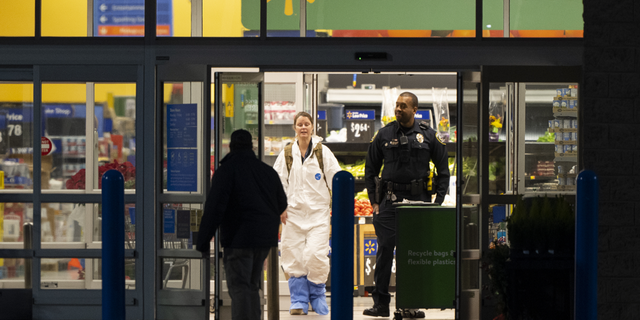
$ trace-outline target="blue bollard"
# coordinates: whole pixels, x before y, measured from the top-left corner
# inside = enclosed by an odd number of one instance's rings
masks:
[[[120,172],[116,170],[109,170],[103,174],[102,181],[102,320],[125,320],[125,315],[124,247],[124,178]]]
[[[331,320],[353,320],[353,303],[354,277],[353,273],[354,241],[354,179],[351,173],[344,171],[340,171],[334,175],[332,193],[332,242],[331,277]]]
[[[597,274],[598,252],[598,182],[597,177],[593,171],[587,170],[583,170],[577,177],[576,218],[575,257],[575,290],[574,319],[587,320],[597,320]]]

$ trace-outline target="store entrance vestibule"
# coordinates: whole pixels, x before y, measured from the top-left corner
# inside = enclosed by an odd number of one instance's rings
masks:
[[[506,215],[518,195],[533,196],[545,194],[572,195],[570,180],[578,169],[578,111],[565,110],[578,101],[574,90],[579,78],[572,68],[485,68],[481,72],[386,72],[375,74],[345,71],[301,72],[263,72],[258,68],[221,69],[203,65],[157,65],[157,82],[152,85],[142,83],[143,67],[94,68],[42,67],[36,72],[29,70],[20,77],[3,77],[0,71],[0,80],[22,85],[26,82],[45,95],[59,90],[60,82],[81,88],[85,109],[76,105],[60,108],[62,101],[25,101],[25,110],[42,110],[33,119],[44,123],[43,127],[31,126],[29,138],[51,135],[54,140],[59,139],[61,156],[65,134],[50,134],[62,117],[45,117],[47,110],[84,110],[84,127],[76,126],[69,130],[86,132],[95,126],[90,112],[99,112],[103,100],[91,99],[116,83],[123,92],[112,101],[115,111],[109,155],[137,163],[137,189],[126,191],[128,240],[125,263],[132,276],[127,281],[127,312],[132,316],[154,312],[158,319],[209,318],[216,312],[220,315],[229,304],[224,295],[224,271],[216,263],[216,252],[204,258],[192,247],[210,178],[224,154],[228,137],[233,128],[253,129],[256,152],[264,162],[272,164],[280,151],[293,138],[292,119],[296,112],[305,111],[316,116],[317,131],[335,155],[356,178],[356,192],[363,191],[361,172],[370,137],[383,125],[389,115],[384,108],[404,90],[416,92],[420,102],[419,110],[435,129],[442,120],[434,105],[446,99],[450,140],[447,145],[452,173],[449,204],[457,207],[459,248],[457,278],[459,303],[454,310],[461,319],[480,319],[486,307],[481,307],[483,275],[479,263],[491,240],[502,236],[496,208],[502,206]],[[34,272],[33,309],[38,314],[47,313],[73,300],[88,310],[99,307],[100,280],[97,276],[71,281],[47,278],[44,274],[62,265],[52,259],[81,261],[98,276],[100,263],[99,223],[100,193],[93,185],[97,182],[97,175],[81,190],[66,190],[44,187],[44,177],[33,177],[33,187],[41,190],[32,194],[7,188],[0,193],[2,204],[19,202],[37,212],[52,204],[85,202],[84,212],[90,219],[79,225],[92,232],[56,234],[55,223],[64,221],[56,213],[32,216],[37,224],[34,249],[25,249],[18,234],[5,231],[0,246],[0,255],[8,271],[14,261],[33,260]],[[371,246],[376,235],[369,216],[354,216],[354,236],[357,246],[354,258],[354,294],[360,298],[370,292],[376,256]],[[83,172],[99,173],[100,146],[99,142],[95,152],[84,158],[66,156],[58,169],[62,177],[66,167],[74,176],[80,169],[80,162],[92,165]],[[1,291],[24,288],[24,280],[13,277],[0,279]],[[154,91],[158,102],[152,112],[140,107],[146,91]],[[374,111],[371,122],[349,120],[348,113]],[[286,297],[289,290],[283,274],[274,278],[281,297]],[[491,117],[497,113],[504,121],[495,141]],[[46,157],[33,159],[34,168],[45,168]],[[171,130],[184,130],[189,136],[174,137]],[[222,103],[230,94],[233,98],[233,109]],[[288,299],[281,298],[280,310],[288,310]],[[5,216],[15,216],[15,206],[4,210]],[[61,318],[74,312],[70,306],[62,311]],[[552,141],[536,141],[551,134],[556,135]],[[569,103],[553,110],[556,100]],[[15,223],[5,218],[4,225],[10,227]],[[178,159],[189,166],[177,167]],[[62,206],[51,209],[65,213]],[[75,270],[72,263],[63,266]],[[78,236],[87,243],[76,242]]]
[[[456,136],[463,128],[456,130],[459,114],[457,104],[460,96],[457,86],[464,81],[456,72],[388,72],[381,74],[369,74],[358,72],[263,72],[263,84],[259,80],[249,81],[245,70],[238,68],[240,73],[212,72],[212,107],[211,150],[215,150],[213,158],[216,164],[226,153],[230,129],[247,128],[258,134],[254,144],[256,153],[268,164],[273,164],[284,146],[294,139],[293,118],[297,112],[304,111],[316,116],[316,130],[341,163],[344,169],[356,176],[356,191],[364,194],[364,161],[368,144],[377,130],[392,120],[397,95],[406,90],[416,92],[419,102],[419,116],[435,128],[441,118],[439,106],[446,106],[447,131],[451,142],[447,148],[450,155],[450,168],[455,168]],[[362,297],[370,293],[375,265],[375,249],[369,246],[375,242],[375,232],[371,223],[371,216],[357,216],[354,228],[354,236],[357,242],[354,259],[354,295]],[[211,274],[212,309],[226,315],[228,309],[224,273],[219,262],[212,258],[213,270],[220,270],[219,275]],[[264,290],[270,281],[279,288],[279,311],[287,312],[289,307],[287,277],[281,272],[273,276],[267,275]],[[360,123],[351,119],[349,115],[370,111],[373,116],[369,121]],[[450,192],[448,205],[456,205],[456,192]],[[479,278],[479,269],[467,268],[473,279]],[[466,254],[468,260],[477,260],[478,254]],[[257,92],[262,99],[256,106],[253,100]],[[478,100],[477,92],[468,99],[475,104]],[[468,307],[480,301],[476,299],[462,304]],[[262,73],[253,70],[257,80]],[[330,293],[330,278],[326,287]],[[451,310],[453,316],[456,306],[452,305]],[[216,245],[212,245],[216,250],[223,251]],[[476,298],[479,294],[466,294]],[[268,291],[263,291],[268,300]],[[212,257],[219,256],[212,251]],[[274,305],[265,305],[266,309]]]

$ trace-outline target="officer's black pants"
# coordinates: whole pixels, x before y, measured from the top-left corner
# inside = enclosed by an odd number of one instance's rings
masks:
[[[390,302],[389,286],[391,277],[395,245],[395,234],[396,230],[395,209],[385,198],[380,206],[379,214],[374,216],[373,221],[378,244],[376,256],[376,265],[374,273],[375,288],[372,294],[373,299],[375,304],[384,305],[388,306]]]

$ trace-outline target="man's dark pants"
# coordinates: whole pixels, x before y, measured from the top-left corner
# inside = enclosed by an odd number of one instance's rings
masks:
[[[259,292],[264,275],[263,270],[264,262],[271,248],[225,248],[223,258],[229,292],[232,302],[232,320],[257,320],[261,319],[261,312]]]
[[[374,273],[375,288],[372,294],[373,299],[375,304],[380,305],[388,306],[390,302],[389,286],[392,272],[393,257],[395,248],[395,234],[396,230],[395,209],[386,199],[382,201],[379,210],[379,214],[374,216],[373,220],[378,246],[376,256],[376,265]]]

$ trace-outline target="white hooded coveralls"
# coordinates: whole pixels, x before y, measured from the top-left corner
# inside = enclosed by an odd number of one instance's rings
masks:
[[[286,224],[282,226],[281,243],[281,263],[285,273],[293,277],[301,277],[306,275],[308,280],[316,284],[324,284],[327,280],[330,268],[329,262],[330,212],[330,204],[331,198],[328,187],[332,189],[332,180],[334,175],[341,170],[338,161],[328,147],[322,146],[324,174],[320,168],[314,152],[310,154],[303,163],[301,159],[302,156],[296,138],[292,147],[292,162],[290,174],[287,169],[284,150],[279,155],[274,165],[274,169],[278,172],[288,198],[288,217]],[[313,149],[323,138],[313,135],[311,141]]]

